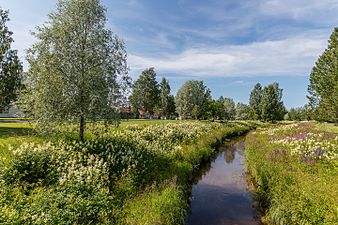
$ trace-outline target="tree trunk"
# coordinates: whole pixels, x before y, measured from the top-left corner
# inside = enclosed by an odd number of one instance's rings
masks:
[[[80,123],[79,138],[82,143],[84,140],[84,134],[85,124],[85,120],[83,115],[81,115],[80,118]]]

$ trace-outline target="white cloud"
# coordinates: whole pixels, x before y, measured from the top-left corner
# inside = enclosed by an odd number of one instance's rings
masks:
[[[327,45],[327,35],[317,35],[310,38],[300,36],[281,40],[258,42],[242,45],[228,45],[206,48],[194,48],[188,49],[179,54],[174,54],[163,57],[152,58],[133,54],[129,56],[129,62],[132,73],[136,72],[138,73],[145,68],[152,66],[162,73],[172,73],[181,74],[187,76],[212,77],[254,76],[269,76],[280,75],[301,76],[308,75],[317,58],[323,51]]]
[[[262,2],[260,7],[262,12],[266,14],[276,16],[281,15],[285,15],[290,16],[294,19],[306,20],[311,21],[317,21],[322,23],[325,22],[334,22],[338,20],[337,15],[338,4],[338,0],[268,0]]]

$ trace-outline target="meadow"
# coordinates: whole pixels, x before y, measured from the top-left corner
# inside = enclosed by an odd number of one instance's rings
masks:
[[[307,225],[313,224],[320,225],[338,224],[338,185],[337,181],[338,175],[338,132],[337,128],[334,124],[311,122],[300,122],[287,125],[280,125],[262,129],[258,129],[248,135],[246,139],[247,165],[249,176],[254,186],[253,191],[263,216],[262,220],[267,224],[288,225],[298,224]]]
[[[53,136],[43,136],[36,134],[29,123],[0,123],[0,179],[0,224],[180,224],[184,223],[188,202],[188,193],[191,180],[202,162],[207,161],[217,148],[226,138],[241,135],[258,126],[257,122],[233,122],[223,123],[203,121],[144,121],[140,120],[123,122],[118,128],[112,126],[105,132],[102,124],[87,124],[86,141],[82,143],[75,140],[76,135],[69,128]]]

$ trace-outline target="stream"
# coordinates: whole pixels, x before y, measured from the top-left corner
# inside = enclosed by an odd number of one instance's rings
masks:
[[[215,157],[209,164],[205,165],[201,168],[200,174],[196,176],[195,183],[192,188],[192,193],[190,207],[186,221],[187,225],[256,225],[260,224],[258,215],[256,211],[252,206],[253,202],[247,189],[247,185],[245,175],[245,147],[244,138],[241,137],[228,142],[219,148],[219,151]]]

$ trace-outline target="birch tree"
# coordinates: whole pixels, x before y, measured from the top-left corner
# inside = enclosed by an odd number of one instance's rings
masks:
[[[126,53],[123,41],[106,28],[105,8],[101,5],[99,0],[59,0],[56,9],[48,15],[48,21],[37,29],[33,34],[38,40],[28,51],[27,60],[30,66],[29,70],[26,76],[27,89],[21,98],[22,107],[25,112],[36,121],[40,128],[47,124],[49,129],[56,124],[77,122],[79,126],[79,139],[83,142],[86,120],[104,119],[109,122],[115,120],[122,95],[122,88],[129,80],[127,72]]]

